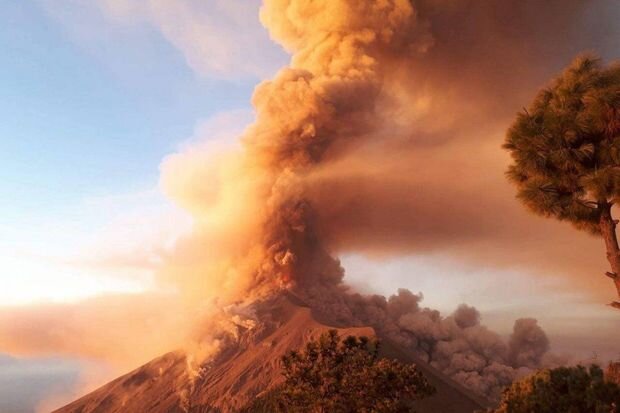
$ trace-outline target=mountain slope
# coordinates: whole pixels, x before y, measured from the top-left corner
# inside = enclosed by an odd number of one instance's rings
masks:
[[[198,374],[193,373],[183,352],[172,352],[156,359],[58,410],[53,413],[163,413],[184,412],[199,413],[231,412],[247,403],[267,389],[281,382],[279,360],[288,350],[301,348],[310,340],[333,328],[316,321],[310,309],[289,296],[282,296],[260,310],[259,319],[269,319],[263,327],[245,331],[240,337],[238,343],[222,352],[215,360],[202,368]],[[469,413],[482,407],[484,401],[478,399],[463,388],[392,344],[384,341],[385,356],[416,363],[437,390],[436,395],[420,403],[418,410],[422,413],[440,412]],[[375,336],[372,328],[338,328],[340,335]]]

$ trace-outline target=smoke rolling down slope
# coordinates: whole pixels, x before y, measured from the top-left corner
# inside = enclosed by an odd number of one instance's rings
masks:
[[[508,343],[480,324],[478,310],[464,305],[447,317],[420,305],[421,297],[403,289],[390,298],[355,294],[343,283],[344,271],[335,254],[350,250],[378,254],[445,249],[471,259],[500,265],[519,260],[532,229],[514,203],[502,176],[502,160],[497,160],[499,143],[488,137],[503,129],[506,117],[516,110],[526,91],[538,85],[542,70],[531,62],[549,55],[550,45],[565,45],[544,62],[550,66],[563,64],[580,44],[582,1],[525,2],[376,0],[264,0],[260,18],[272,37],[292,54],[291,65],[257,87],[253,100],[257,120],[246,129],[239,148],[190,149],[166,158],[162,166],[162,184],[168,194],[191,212],[196,220],[194,234],[180,241],[159,275],[178,286],[188,302],[208,308],[209,318],[198,323],[199,351],[190,349],[184,374],[199,383],[209,378],[209,363],[241,340],[244,332],[264,325],[261,303],[288,290],[311,308],[314,318],[325,324],[346,328],[371,326],[377,335],[414,354],[416,359],[481,395],[492,398],[514,378],[555,361],[548,355],[549,341],[534,319],[518,319]],[[476,163],[497,166],[497,177],[481,181]],[[562,245],[550,255],[544,253],[542,268],[552,261],[567,263]],[[542,226],[551,240],[564,237],[563,229]],[[180,392],[185,395],[175,400],[190,405],[198,387]],[[253,396],[271,384],[263,382],[247,391]],[[229,385],[217,399],[225,401],[234,384]],[[449,214],[441,209],[455,206],[459,214]],[[511,253],[483,255],[495,249]],[[476,108],[465,105],[475,100]]]
[[[310,309],[289,293],[259,303],[256,314],[262,321],[252,329],[239,329],[237,339],[226,342],[226,349],[203,365],[194,375],[189,375],[187,367],[190,362],[184,352],[169,353],[117,379],[86,396],[56,411],[55,413],[94,412],[118,413],[131,412],[230,412],[243,407],[257,395],[284,380],[279,370],[279,360],[290,348],[301,348],[311,339],[316,339],[331,328],[314,320]],[[444,412],[465,413],[483,407],[485,402],[432,369],[421,367],[424,374],[437,390],[436,395],[416,405],[421,413],[440,411]],[[383,347],[386,356],[398,358],[408,362],[417,361],[415,356],[405,353],[385,341]],[[340,335],[374,336],[373,330],[367,327],[338,329]]]

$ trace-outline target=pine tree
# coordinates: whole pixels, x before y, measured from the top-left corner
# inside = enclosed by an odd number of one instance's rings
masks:
[[[540,215],[570,222],[577,228],[602,237],[605,243],[611,271],[606,273],[614,282],[620,298],[620,251],[616,234],[617,221],[612,216],[612,208],[620,199],[620,63],[614,63],[606,67],[595,56],[582,56],[575,59],[551,85],[540,92],[529,108],[522,111],[508,132],[504,146],[511,154],[513,161],[507,172],[508,179],[518,188],[517,197],[531,210]],[[611,305],[620,309],[620,300],[614,300]]]

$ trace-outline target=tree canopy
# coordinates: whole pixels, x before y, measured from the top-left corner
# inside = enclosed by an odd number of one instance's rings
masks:
[[[379,342],[365,337],[347,337],[343,341],[334,329],[314,341],[309,342],[301,352],[293,351],[282,358],[284,383],[246,408],[246,412],[308,412],[371,413],[412,412],[414,401],[432,394],[434,389],[415,366],[379,357]]]
[[[576,59],[549,87],[542,90],[528,109],[522,111],[508,132],[504,147],[510,151],[514,162],[509,168],[507,176],[518,187],[518,196],[530,209],[539,214],[569,221],[581,229],[596,233],[600,232],[599,224],[600,204],[616,202],[620,195],[620,63],[603,67],[599,58],[584,56]]]
[[[511,154],[513,161],[507,172],[508,179],[516,185],[518,198],[531,210],[540,215],[570,222],[579,229],[603,236],[612,270],[608,275],[614,279],[620,296],[620,253],[615,231],[617,221],[612,218],[612,206],[620,200],[620,62],[604,66],[599,58],[591,56],[582,56],[575,59],[551,85],[539,92],[531,105],[518,114],[517,119],[508,131],[504,146]],[[620,302],[613,303],[620,308]]]
[[[593,365],[589,369],[582,366],[572,367],[565,367],[549,370],[543,370],[525,378],[515,382],[503,392],[499,407],[491,412],[494,413],[593,413],[620,413],[620,386],[611,380],[606,379],[601,368]]]

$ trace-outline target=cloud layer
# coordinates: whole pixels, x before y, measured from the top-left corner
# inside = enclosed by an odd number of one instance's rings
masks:
[[[63,0],[59,2],[44,0],[52,15],[77,12],[78,17],[88,13],[101,14],[110,22],[121,27],[146,26],[154,29],[175,48],[182,54],[188,66],[201,77],[233,80],[246,77],[255,78],[263,78],[273,73],[284,59],[284,54],[270,42],[266,33],[257,20],[258,9],[261,3],[257,0],[211,0],[207,1],[187,0]],[[79,22],[63,19],[63,24],[79,26]]]

